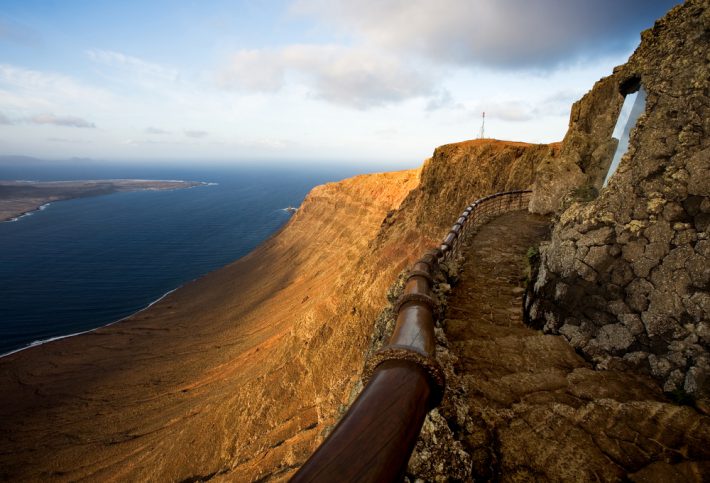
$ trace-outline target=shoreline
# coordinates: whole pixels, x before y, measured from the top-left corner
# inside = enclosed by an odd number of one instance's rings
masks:
[[[35,350],[20,350],[0,359],[0,432],[13,435],[13,440],[0,443],[0,466],[13,479],[41,479],[49,474],[70,480],[99,478],[108,474],[136,480],[155,479],[155,474],[177,482],[210,473],[222,464],[220,448],[230,447],[249,457],[230,473],[257,480],[256,464],[260,447],[276,447],[277,438],[296,436],[306,428],[305,441],[298,437],[297,454],[318,431],[318,415],[311,400],[290,399],[295,403],[286,407],[275,402],[307,385],[301,382],[302,331],[292,332],[296,325],[352,315],[352,305],[337,303],[339,275],[327,267],[346,264],[345,273],[352,274],[387,212],[397,206],[418,180],[418,174],[407,171],[396,175],[370,175],[319,188],[303,202],[302,209],[245,255],[161,297],[140,312],[97,329],[32,346]],[[370,304],[380,299],[379,283],[370,288],[377,297],[365,296],[358,313],[371,314]],[[264,426],[264,414],[247,408],[274,408],[268,419],[284,423],[274,427]],[[358,223],[334,224],[328,220],[357,216]],[[342,258],[355,241],[357,252]],[[329,334],[321,334],[313,343],[327,340]],[[250,440],[252,434],[260,434],[257,441]],[[290,218],[282,210],[280,218]],[[297,384],[282,383],[293,379]]]
[[[21,218],[28,217],[32,215],[37,212],[44,210],[55,201],[51,201],[43,204],[33,209],[26,211],[11,218],[7,219],[0,220],[0,223],[11,223],[19,221]],[[61,200],[56,200],[59,201]]]
[[[0,353],[0,359],[26,350],[44,345],[48,343],[77,336],[91,333],[129,319],[147,310],[164,299],[171,294],[196,281],[208,276],[212,273],[223,269],[245,257],[249,256],[253,252],[257,250],[282,231],[287,226],[287,221],[255,247],[252,251],[235,260],[230,261],[223,266],[217,268],[198,277],[184,282],[172,289],[166,292],[143,307],[125,316],[94,328],[63,335],[36,340],[22,347],[5,352]],[[186,189],[202,186],[214,186],[219,184],[202,182],[204,184],[191,186]],[[277,211],[282,211],[290,215],[289,220],[295,212],[288,211],[288,208],[282,208]],[[39,210],[35,210],[21,216],[29,216]],[[49,206],[49,202],[42,206]]]
[[[17,195],[13,198],[10,194],[6,199],[0,198],[0,223],[12,223],[45,209],[52,203],[60,201],[106,195],[120,192],[143,191],[171,191],[179,189],[187,189],[204,186],[215,186],[219,183],[201,181],[126,179],[106,179],[103,180],[47,181],[21,180],[0,180],[0,187],[37,190],[28,196],[28,193]],[[57,189],[65,189],[66,191],[51,193]],[[103,191],[95,191],[97,187],[103,188]],[[3,209],[3,205],[8,206]]]
[[[148,309],[161,301],[169,295],[197,279],[192,279],[166,292],[156,299],[152,301],[144,307],[121,318],[97,327],[69,334],[51,337],[47,339],[43,339],[34,341],[25,346],[4,353],[0,353],[0,359],[32,348],[41,346],[51,342],[77,336],[90,333],[113,325],[128,319]]]

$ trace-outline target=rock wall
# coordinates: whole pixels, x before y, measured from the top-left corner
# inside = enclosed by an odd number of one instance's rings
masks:
[[[573,106],[570,128],[561,149],[560,164],[547,163],[539,170],[536,185],[539,191],[531,209],[541,212],[557,209],[572,187],[600,188],[611,155],[610,135],[622,98],[624,86],[639,79],[647,93],[646,107],[630,137],[629,149],[609,183],[592,201],[573,203],[561,212],[549,243],[542,246],[540,267],[526,309],[531,322],[549,332],[563,334],[573,346],[600,367],[621,366],[653,374],[666,391],[706,401],[710,391],[710,240],[707,235],[710,222],[710,89],[710,11],[707,0],[690,0],[674,9],[641,35],[642,43],[626,64],[616,68],[613,74],[597,83],[591,92]],[[555,179],[567,174],[566,180]]]
[[[570,196],[570,190],[591,191],[595,193],[600,189],[612,159],[617,143],[611,136],[624,99],[618,88],[618,81],[613,75],[599,80],[590,92],[572,106],[568,130],[560,146],[559,155],[544,157],[536,171],[530,208],[530,212],[544,214],[553,213],[561,209]]]
[[[486,139],[481,139],[443,145],[437,148],[430,159],[426,160],[422,168],[420,184],[404,201],[400,209],[389,216],[387,222],[392,228],[381,233],[380,241],[387,238],[403,240],[412,236],[404,234],[406,230],[423,233],[435,244],[468,204],[474,200],[496,192],[531,188],[541,162],[553,160],[559,156],[559,144],[534,144]]]

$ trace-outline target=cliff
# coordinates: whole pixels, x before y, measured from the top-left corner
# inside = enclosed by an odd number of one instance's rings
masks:
[[[0,440],[0,477],[11,479],[137,479],[192,480],[210,477],[242,480],[287,476],[310,455],[351,397],[355,382],[359,379],[376,318],[386,303],[386,292],[399,273],[445,232],[451,219],[470,200],[500,189],[529,187],[537,159],[556,148],[497,141],[476,141],[442,146],[420,170],[360,176],[314,188],[285,227],[247,257],[187,285],[129,320],[90,333],[39,346],[0,359],[0,434],[9,436]]]
[[[708,410],[707,399],[710,389],[710,241],[707,237],[710,217],[710,118],[708,96],[709,78],[710,12],[707,2],[691,0],[675,8],[642,35],[642,43],[626,64],[616,68],[613,74],[602,80],[573,107],[569,131],[562,145],[559,163],[543,163],[535,187],[553,186],[548,190],[538,190],[532,209],[541,212],[560,210],[550,242],[541,247],[541,262],[527,311],[533,324],[549,332],[563,334],[573,346],[599,367],[622,368],[653,374],[665,390],[681,400],[695,399],[698,405]],[[603,177],[609,167],[613,125],[628,87],[640,84],[646,92],[645,110],[631,132],[628,150],[606,188],[602,188]]]
[[[532,211],[559,214],[550,243],[544,245],[527,312],[534,324],[565,335],[572,345],[600,365],[652,372],[670,390],[680,388],[701,398],[708,365],[708,179],[708,2],[689,0],[644,34],[641,46],[628,63],[600,82],[571,109],[570,130],[561,144],[542,146],[482,139],[443,146],[418,170],[361,176],[315,188],[287,225],[250,255],[178,290],[150,308],[116,325],[0,358],[0,478],[26,480],[128,479],[132,480],[279,479],[287,477],[311,454],[355,393],[366,353],[373,345],[373,328],[387,302],[386,293],[403,269],[439,240],[456,216],[472,200],[497,191],[535,187]],[[638,79],[648,93],[646,112],[632,133],[629,151],[607,188],[600,188],[617,142],[610,137],[628,85]]]

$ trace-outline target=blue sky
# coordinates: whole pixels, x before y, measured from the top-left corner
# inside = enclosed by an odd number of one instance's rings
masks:
[[[217,161],[290,160],[388,162],[416,165],[438,145],[477,137],[483,110],[486,111],[486,137],[534,142],[560,141],[566,131],[570,105],[616,65],[624,63],[638,43],[639,33],[678,2],[672,1],[491,0],[229,1],[4,1],[0,6],[0,154],[21,154],[46,158],[89,157],[108,160]]]

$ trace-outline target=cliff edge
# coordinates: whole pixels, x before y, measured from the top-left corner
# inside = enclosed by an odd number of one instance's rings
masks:
[[[537,160],[553,153],[555,147],[487,140],[441,146],[420,170],[364,175],[314,188],[286,226],[249,255],[180,289],[149,308],[120,323],[85,334],[38,346],[0,359],[0,435],[0,479],[152,479],[190,481],[217,478],[245,480],[287,477],[312,453],[352,397],[371,341],[374,323],[386,302],[386,292],[401,271],[442,236],[453,216],[471,200],[497,190],[530,187]]]

